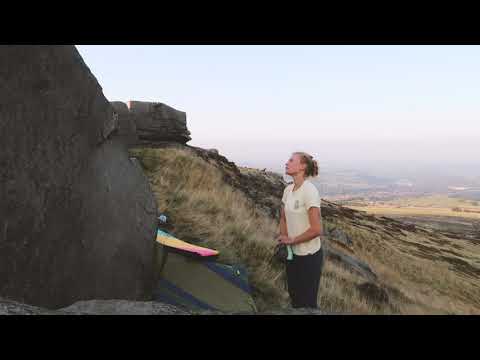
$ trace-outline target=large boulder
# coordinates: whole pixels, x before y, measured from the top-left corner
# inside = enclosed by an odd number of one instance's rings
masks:
[[[126,104],[122,102],[118,101],[112,101],[111,104],[118,119],[118,136],[124,139],[125,143],[130,146],[137,144],[139,140],[136,126],[135,121],[133,116],[130,112]]]
[[[0,145],[0,295],[30,304],[53,308],[65,306],[84,299],[149,299],[153,286],[153,253],[156,228],[156,203],[146,177],[130,160],[126,146],[118,135],[118,119],[96,79],[91,73],[74,46],[0,46]]]
[[[185,144],[191,140],[190,133],[187,128],[186,119],[186,113],[175,109],[162,103],[134,101],[128,101],[128,108],[135,122],[138,137],[140,145],[154,145],[159,143],[170,142]]]

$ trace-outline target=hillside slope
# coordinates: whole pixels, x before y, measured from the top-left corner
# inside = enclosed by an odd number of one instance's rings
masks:
[[[323,240],[328,254],[320,286],[319,305],[324,312],[366,314],[480,314],[480,246],[478,242],[450,237],[436,232],[383,217],[378,217],[322,201],[322,215],[328,236]],[[130,149],[131,155],[140,161],[152,186],[160,211],[168,215],[173,225],[172,232],[180,238],[219,250],[221,261],[246,264],[258,309],[262,312],[288,307],[288,298],[284,285],[284,272],[281,266],[270,261],[278,227],[278,209],[285,184],[281,176],[259,170],[239,167],[215,152],[189,146],[177,145],[164,147]]]

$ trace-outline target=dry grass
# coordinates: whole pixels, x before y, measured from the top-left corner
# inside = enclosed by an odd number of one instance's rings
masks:
[[[337,264],[327,261],[324,267],[320,284],[319,299],[319,307],[326,312],[336,313],[359,314],[390,314],[397,313],[396,308],[388,304],[378,304],[367,299],[357,290],[356,285],[363,283],[362,278]]]
[[[478,278],[462,274],[449,264],[436,257],[437,252],[427,253],[425,258],[413,252],[416,244],[427,245],[441,254],[443,250],[449,250],[448,244],[436,245],[421,235],[412,233],[400,240],[398,237],[385,235],[351,226],[339,221],[336,225],[347,233],[354,239],[355,252],[358,257],[369,264],[379,276],[381,283],[388,284],[395,289],[391,297],[399,312],[405,314],[480,314],[480,282]],[[478,246],[464,244],[464,253],[458,252],[459,258],[468,259],[473,263],[480,254]]]

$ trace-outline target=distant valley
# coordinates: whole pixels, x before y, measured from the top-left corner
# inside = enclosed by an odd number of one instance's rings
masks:
[[[465,239],[480,241],[480,177],[453,175],[444,175],[428,171],[413,173],[384,176],[379,176],[372,172],[359,170],[324,168],[319,177],[313,180],[323,199],[378,216],[383,216],[424,227],[429,228],[433,231],[444,232]],[[284,175],[284,180],[291,181],[290,177]]]
[[[413,171],[405,171],[391,172],[387,175],[379,174],[375,171],[351,169],[329,168],[321,168],[319,177],[313,180],[323,198],[337,202],[357,200],[366,201],[388,201],[405,198],[412,198],[436,195],[441,195],[475,201],[480,200],[480,176],[453,175],[432,171],[417,172]],[[285,180],[291,181],[290,177],[285,175],[280,168],[273,171],[283,175]]]

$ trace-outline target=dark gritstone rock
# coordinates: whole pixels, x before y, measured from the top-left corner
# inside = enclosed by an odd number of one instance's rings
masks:
[[[245,312],[233,313],[228,313],[217,311],[190,311],[167,304],[149,301],[144,302],[138,301],[116,300],[99,300],[79,301],[67,307],[56,310],[48,310],[44,308],[29,305],[5,299],[0,298],[0,315],[212,315],[313,315],[331,315],[318,309],[294,309],[290,308],[267,311],[262,313],[249,313]]]
[[[0,315],[55,315],[58,313],[53,310],[49,310],[42,308],[21,303],[5,299],[0,298]]]
[[[158,302],[149,301],[147,302],[138,302],[122,300],[91,300],[78,302],[60,310],[64,312],[79,314],[104,315],[187,315],[191,313],[171,305]]]
[[[329,230],[326,226],[325,229],[325,234],[330,240],[338,242],[345,246],[349,247],[353,245],[353,242],[349,235],[342,231],[342,230],[335,228],[331,230]]]
[[[242,179],[240,187],[244,193],[256,203],[259,205],[274,218],[280,219],[281,200],[285,186],[287,185],[282,176],[273,172],[241,167]]]
[[[211,148],[213,149],[208,149],[206,150],[214,154],[219,155],[219,151],[216,149],[215,149]]]
[[[126,104],[122,102],[117,101],[115,102],[110,102],[118,119],[118,125],[119,123],[118,135],[123,138],[127,145],[132,145],[137,144],[139,140],[138,138],[136,126],[135,121]]]
[[[0,298],[0,315],[187,315],[191,313],[171,305],[155,302],[130,301],[124,300],[99,300],[79,301],[67,307],[56,310],[50,310],[40,307],[33,306],[18,302]]]
[[[83,61],[74,46],[0,46],[0,145],[0,295],[30,304],[53,308],[65,306],[82,299],[148,299],[153,285],[153,251],[156,226],[156,203],[145,175],[130,161],[125,144],[118,135],[118,118],[102,93],[102,89]]]
[[[327,241],[323,241],[322,244],[327,258],[336,262],[340,264],[346,268],[358,274],[368,280],[374,283],[377,279],[377,275],[370,269],[369,265],[354,257],[346,254],[332,247]]]
[[[191,140],[190,133],[187,128],[186,119],[186,113],[175,109],[167,105],[161,103],[132,101],[128,101],[128,107],[130,114],[134,120],[138,137],[138,145],[153,145],[164,142],[175,142],[184,144]]]

